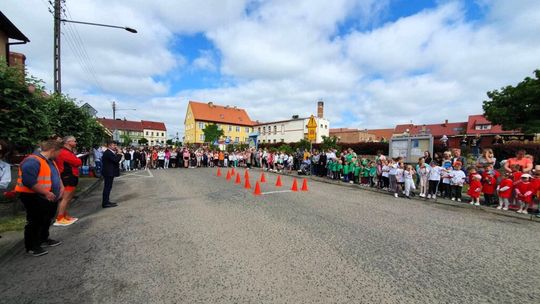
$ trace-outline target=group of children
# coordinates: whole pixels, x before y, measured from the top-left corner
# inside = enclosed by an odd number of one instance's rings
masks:
[[[375,179],[377,175],[377,170],[376,163],[367,159],[358,157],[351,153],[342,158],[330,159],[326,165],[326,170],[329,178],[336,180],[342,180],[345,182],[363,185],[373,187],[375,186]]]

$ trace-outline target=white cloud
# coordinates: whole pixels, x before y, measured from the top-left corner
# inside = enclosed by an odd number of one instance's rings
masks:
[[[292,1],[280,0],[269,1],[251,0],[223,1],[214,0],[114,1],[97,0],[93,1],[71,1],[67,4],[74,19],[125,25],[137,28],[140,32],[134,35],[120,30],[104,29],[74,25],[83,39],[98,80],[105,91],[97,94],[89,91],[95,81],[93,76],[79,66],[77,56],[64,43],[64,89],[72,95],[94,104],[101,114],[110,115],[110,101],[114,99],[127,108],[138,108],[133,112],[120,113],[121,118],[165,120],[171,133],[182,130],[187,100],[207,100],[247,108],[252,118],[264,121],[287,118],[294,114],[307,115],[315,112],[316,102],[320,97],[326,101],[326,115],[334,126],[370,128],[390,127],[403,122],[429,123],[445,120],[465,121],[467,114],[479,113],[486,91],[519,81],[540,66],[540,2],[533,0],[514,1],[496,0],[481,0],[485,16],[482,20],[467,20],[465,1],[443,1],[435,8],[384,23],[384,12],[392,9],[392,1],[358,0],[315,1],[311,0]],[[43,78],[52,88],[52,17],[46,10],[42,0],[28,0],[34,10],[20,10],[15,1],[2,2],[2,11],[33,41],[29,44],[13,48],[27,54],[30,73]],[[223,77],[209,88],[172,91],[176,81],[182,81],[175,71],[186,69],[219,72]],[[176,53],[171,47],[171,41],[177,35],[201,33],[214,44],[215,49],[203,48],[195,59]]]

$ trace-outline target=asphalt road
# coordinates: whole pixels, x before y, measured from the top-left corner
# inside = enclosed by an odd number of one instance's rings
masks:
[[[65,241],[62,246],[50,249],[49,255],[39,258],[25,256],[22,248],[0,262],[0,303],[540,303],[540,224],[473,210],[395,198],[382,194],[321,183],[311,183],[309,192],[275,192],[256,197],[241,187],[217,177],[214,169],[190,169],[143,172],[137,172],[116,180],[112,198],[121,206],[104,210],[100,208],[100,187],[78,203],[73,215],[82,217],[79,222],[69,227],[52,229],[52,236]],[[270,175],[262,188],[263,192],[289,189],[292,178],[284,178],[284,189],[275,189],[275,175]]]

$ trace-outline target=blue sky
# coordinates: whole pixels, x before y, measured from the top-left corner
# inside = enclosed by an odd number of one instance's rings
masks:
[[[287,118],[294,114],[305,116],[316,112],[316,101],[321,97],[325,102],[325,113],[332,127],[373,128],[391,127],[403,122],[434,123],[445,120],[464,121],[467,115],[481,113],[481,105],[487,91],[518,82],[540,66],[540,44],[536,38],[540,36],[540,1],[470,0],[342,0],[328,1],[306,0],[226,0],[175,1],[118,0],[112,3],[106,0],[84,1],[67,0],[70,19],[127,25],[140,31],[134,35],[121,31],[81,26],[64,26],[63,85],[65,92],[96,107],[99,116],[111,116],[110,104],[113,99],[123,108],[137,108],[137,111],[118,113],[121,118],[165,121],[171,134],[182,133],[187,102],[191,99],[245,107],[253,120],[267,121]],[[15,0],[1,2],[0,9],[30,38],[31,43],[12,48],[26,54],[29,72],[45,81],[47,87],[52,89],[52,20],[44,0],[28,0],[34,11],[21,11]],[[81,49],[88,54],[88,60],[79,56]]]

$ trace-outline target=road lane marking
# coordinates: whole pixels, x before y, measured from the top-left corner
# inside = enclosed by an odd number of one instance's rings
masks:
[[[116,178],[118,179],[130,176],[136,177],[147,178],[153,178],[154,176],[150,170],[148,169],[147,169],[143,171],[138,171],[131,173],[126,173]],[[140,173],[144,173],[142,172],[146,172],[150,175],[140,175]]]
[[[268,194],[285,193],[292,192],[292,190],[281,190],[279,191],[274,191],[262,192],[261,194],[265,195]]]

